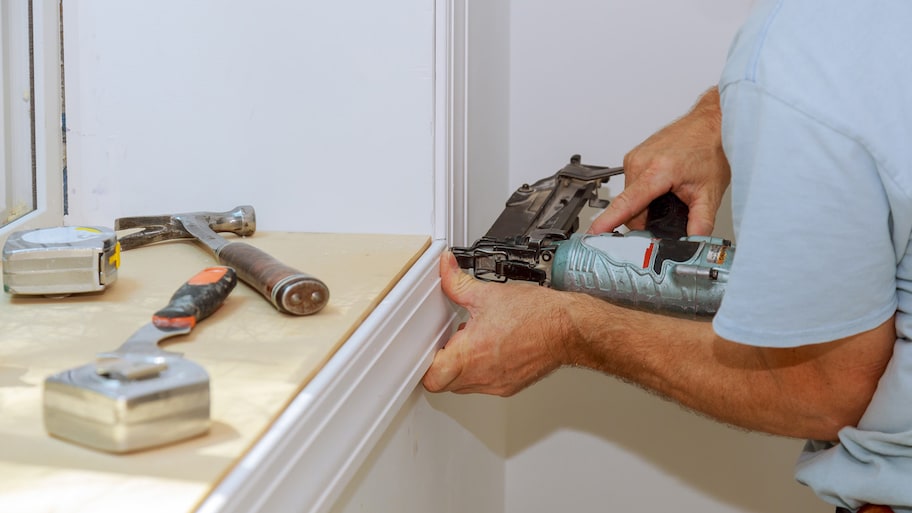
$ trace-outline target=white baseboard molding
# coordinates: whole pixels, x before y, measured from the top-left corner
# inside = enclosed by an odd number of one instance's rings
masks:
[[[216,488],[197,510],[201,513],[302,512],[322,513],[329,510],[419,381],[437,349],[449,334],[458,315],[439,288],[438,257],[447,245],[437,239],[349,339],[279,417],[267,433]]]

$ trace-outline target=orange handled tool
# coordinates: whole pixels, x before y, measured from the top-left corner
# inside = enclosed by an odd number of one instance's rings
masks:
[[[236,273],[231,267],[210,267],[192,277],[175,292],[166,306],[155,313],[151,322],[142,327],[115,351],[99,354],[94,362],[49,376],[44,382],[44,420],[46,431],[56,437],[108,452],[123,453],[162,445],[205,433],[209,428],[210,399],[208,374],[202,366],[184,358],[181,354],[161,349],[158,344],[166,338],[189,333],[196,323],[208,317],[219,308],[237,283]]]
[[[153,324],[159,328],[179,328],[186,327],[193,328],[197,322],[203,320],[214,312],[222,303],[237,283],[236,273],[231,267],[210,267],[200,272],[190,279],[175,292],[168,305],[155,313],[152,320]]]

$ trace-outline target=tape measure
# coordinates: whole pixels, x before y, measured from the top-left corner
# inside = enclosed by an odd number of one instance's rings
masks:
[[[42,228],[15,232],[9,236],[2,250],[3,285],[5,291],[12,294],[56,296],[101,291],[115,281],[120,263],[120,248],[115,232],[109,228],[89,226],[70,226],[64,227]]]

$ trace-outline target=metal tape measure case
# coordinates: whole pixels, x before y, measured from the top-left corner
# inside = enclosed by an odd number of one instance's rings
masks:
[[[3,282],[5,291],[12,294],[35,295],[62,295],[101,291],[116,280],[120,259],[120,248],[115,232],[109,228],[89,226],[73,226],[26,230],[11,234],[4,245],[2,252]]]

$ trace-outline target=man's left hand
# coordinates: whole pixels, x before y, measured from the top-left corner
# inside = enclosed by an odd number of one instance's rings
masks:
[[[470,318],[437,354],[422,381],[426,389],[433,392],[450,391],[458,393],[483,393],[504,396],[511,396],[569,361],[565,343],[572,338],[568,320],[564,314],[567,294],[531,284],[521,283],[497,284],[482,282],[463,272],[451,252],[445,252],[440,259],[441,286],[446,295],[455,303],[468,311]]]

